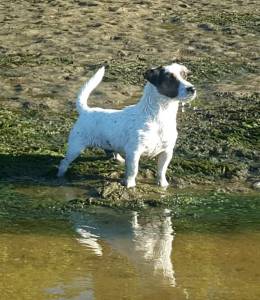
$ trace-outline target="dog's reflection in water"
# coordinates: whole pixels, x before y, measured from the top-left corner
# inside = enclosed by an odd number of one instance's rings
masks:
[[[107,243],[116,251],[125,256],[135,265],[140,269],[147,274],[153,274],[156,278],[160,277],[167,285],[176,286],[175,277],[171,258],[172,252],[173,242],[175,234],[172,225],[170,210],[165,209],[158,212],[150,214],[145,214],[134,212],[122,214],[117,214],[107,211],[103,213],[91,213],[84,215],[75,215],[73,219],[77,233],[79,234],[78,241],[98,256],[106,256],[105,249],[101,246]]]

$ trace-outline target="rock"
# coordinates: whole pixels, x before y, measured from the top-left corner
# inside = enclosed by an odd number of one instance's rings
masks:
[[[108,10],[111,12],[115,12],[120,8],[118,7],[111,6],[107,8],[109,9]]]
[[[88,26],[90,27],[97,28],[102,26],[103,24],[99,22],[95,22],[97,23],[94,23]]]
[[[78,0],[78,5],[82,7],[86,6],[91,7],[99,6],[98,5],[98,3],[90,1],[88,1],[80,0],[79,2]]]
[[[191,8],[188,4],[184,3],[182,3],[178,5],[181,7],[184,8]]]
[[[198,28],[202,29],[206,31],[215,31],[215,29],[213,25],[214,24],[206,23],[202,23],[198,25]]]
[[[170,17],[170,21],[169,19],[170,23],[180,23],[181,21],[181,17],[179,16],[174,16]]]

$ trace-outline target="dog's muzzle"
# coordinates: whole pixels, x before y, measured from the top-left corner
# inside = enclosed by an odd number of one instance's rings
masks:
[[[196,90],[194,86],[190,86],[186,88],[187,93],[192,95],[196,93]]]
[[[190,86],[186,88],[187,98],[188,101],[191,101],[195,99],[196,97],[196,88],[194,86]]]

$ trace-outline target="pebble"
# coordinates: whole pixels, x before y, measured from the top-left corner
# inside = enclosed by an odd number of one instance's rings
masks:
[[[181,7],[184,8],[191,8],[188,4],[184,3],[178,5]]]
[[[202,23],[198,25],[198,28],[202,29],[206,31],[214,31],[215,29],[213,25],[208,23]]]

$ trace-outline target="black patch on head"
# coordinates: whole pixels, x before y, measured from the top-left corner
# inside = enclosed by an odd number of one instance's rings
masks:
[[[178,96],[178,90],[180,82],[179,81],[172,73],[168,72],[162,67],[157,67],[159,68],[152,69],[147,71],[144,75],[145,79],[146,79],[156,87],[160,94],[172,98],[174,98]]]
[[[160,74],[160,72],[163,68],[161,65],[160,67],[151,69],[145,72],[144,77],[146,79],[151,83],[154,85],[156,85]]]

